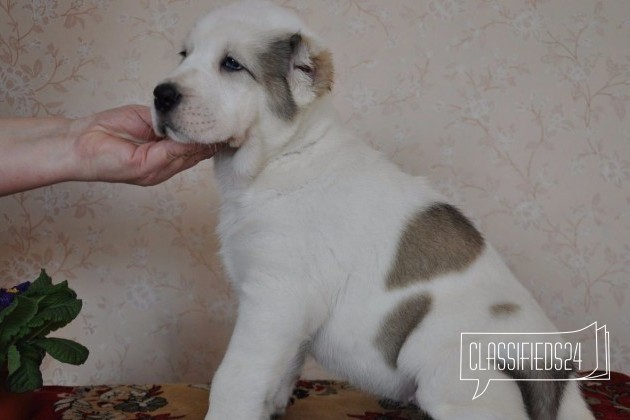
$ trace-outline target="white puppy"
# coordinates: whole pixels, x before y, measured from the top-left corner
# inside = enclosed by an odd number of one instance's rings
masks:
[[[406,174],[343,127],[330,102],[333,68],[329,51],[291,12],[272,4],[245,2],[224,7],[199,21],[185,43],[182,62],[170,76],[155,89],[154,125],[157,132],[180,141],[223,145],[215,158],[215,170],[222,196],[219,230],[223,263],[240,298],[237,323],[225,358],[213,379],[208,420],[261,420],[284,411],[307,351],[324,366],[367,391],[398,400],[414,400],[435,419],[592,419],[575,382],[528,381],[492,383],[484,395],[474,400],[475,382],[460,381],[460,333],[471,331],[513,332],[554,331],[554,326],[469,220],[421,179]],[[480,379],[568,379],[572,372],[564,370],[541,371],[530,364],[515,370],[475,372]]]

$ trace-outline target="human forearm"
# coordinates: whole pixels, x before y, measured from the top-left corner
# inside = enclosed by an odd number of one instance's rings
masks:
[[[76,124],[72,124],[73,120],[59,117],[53,118],[18,118],[0,119],[0,196],[6,195],[59,182],[75,179],[78,168],[74,152],[72,139],[75,135]]]
[[[117,182],[148,186],[162,182],[179,172],[193,166],[202,160],[210,158],[217,150],[216,146],[177,143],[172,140],[158,138],[153,131],[149,108],[138,105],[128,105],[77,119],[53,118],[0,119],[0,196],[65,181],[94,181]]]

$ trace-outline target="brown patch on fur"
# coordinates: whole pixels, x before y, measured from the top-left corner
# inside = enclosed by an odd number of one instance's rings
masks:
[[[491,315],[497,317],[501,316],[505,316],[513,314],[519,310],[520,306],[515,303],[506,302],[504,303],[495,304],[490,307],[490,311]]]
[[[314,74],[313,87],[315,92],[318,97],[323,95],[332,91],[334,80],[334,69],[332,55],[329,51],[325,50],[312,58],[312,62],[314,67]]]
[[[396,257],[388,275],[386,283],[389,289],[403,287],[418,281],[425,281],[439,275],[454,271],[461,271],[470,265],[484,249],[485,242],[481,234],[466,217],[453,206],[445,203],[437,203],[416,214],[408,224],[400,240]]]
[[[394,369],[397,367],[397,360],[400,352],[405,342],[414,329],[417,328],[430,309],[432,300],[431,296],[427,294],[421,294],[407,299],[394,308],[385,319],[375,340],[375,344],[382,354],[387,363]]]

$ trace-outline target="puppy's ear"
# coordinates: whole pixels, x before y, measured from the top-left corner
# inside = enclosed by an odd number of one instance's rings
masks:
[[[268,91],[271,110],[284,120],[291,120],[300,108],[307,105],[317,98],[331,91],[333,82],[333,67],[330,52],[320,47],[314,39],[308,38],[299,33],[291,34],[282,33],[277,36],[273,37],[261,52],[257,61],[258,65],[250,64],[249,69]]]
[[[298,105],[303,105],[331,91],[333,84],[334,71],[331,53],[327,50],[319,47],[314,40],[311,40],[299,33],[290,36],[289,40],[289,44],[291,51],[291,59],[287,79],[295,100]]]

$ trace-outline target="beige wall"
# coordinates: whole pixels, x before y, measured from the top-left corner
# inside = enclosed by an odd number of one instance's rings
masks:
[[[630,3],[626,0],[508,0],[368,0],[280,1],[297,12],[332,45],[337,67],[336,102],[345,121],[409,172],[425,175],[474,219],[561,329],[573,330],[595,321],[609,325],[614,369],[630,371],[630,36]],[[45,374],[47,382],[70,383],[170,381],[207,381],[220,360],[234,319],[235,298],[223,278],[216,255],[217,241],[214,232],[218,203],[210,161],[154,188],[99,184],[65,184],[0,199],[0,282],[9,284],[32,277],[43,265],[57,280],[68,278],[86,304],[78,319],[60,334],[88,345],[92,354],[84,367],[62,367],[47,360]],[[220,1],[158,0],[0,1],[0,115],[80,115],[127,102],[148,103],[154,84],[176,64],[181,40],[193,21]]]

